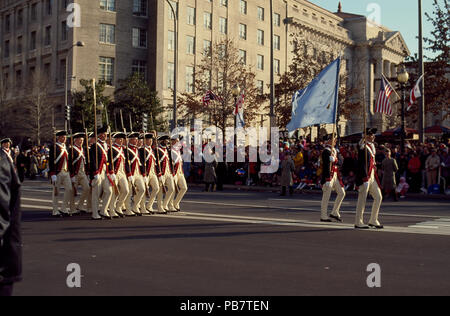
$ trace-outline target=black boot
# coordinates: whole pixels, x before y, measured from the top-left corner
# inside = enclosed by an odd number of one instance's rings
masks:
[[[286,196],[286,186],[282,186],[282,191],[280,195],[281,196]]]

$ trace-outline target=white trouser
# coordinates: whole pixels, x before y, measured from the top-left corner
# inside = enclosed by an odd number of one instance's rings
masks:
[[[106,216],[110,216],[106,213],[112,198],[113,193],[113,189],[111,184],[108,179],[106,173],[106,167],[100,173],[97,180],[94,179],[92,182],[92,210],[94,219],[99,217],[99,200],[102,194],[102,207],[100,211],[100,214]]]
[[[60,188],[63,187],[65,191],[64,193],[64,197],[62,206],[61,211],[65,213],[69,213],[70,209],[70,203],[73,196],[73,192],[71,180],[69,172],[61,171],[57,176],[56,183],[53,190],[53,215],[59,215],[58,206],[59,200],[58,195],[55,195],[55,187],[58,192]]]
[[[178,171],[176,175],[173,177],[175,186],[178,190],[178,194],[177,192],[176,197],[174,193],[173,197],[169,202],[169,209],[174,209],[172,208],[179,209],[180,207],[180,203],[182,199],[187,191],[187,184],[184,175],[181,171]]]
[[[148,211],[153,211],[153,205],[156,198],[159,192],[160,188],[158,180],[158,177],[152,172],[147,179],[148,179],[148,183],[147,184],[148,188],[151,188],[151,191],[149,199],[147,203],[148,204],[145,204],[146,200],[145,198],[142,199],[141,204],[141,209],[145,209]]]
[[[172,198],[175,190],[173,178],[172,174],[167,170],[166,169],[166,173],[159,178],[160,182],[166,189],[166,191],[164,199],[163,200],[164,189],[160,188],[157,198],[158,212],[164,212],[168,208],[168,204],[169,202]]]
[[[119,195],[114,194],[113,200],[115,205],[111,205],[111,208],[118,214],[123,214],[122,210],[123,210],[126,199],[129,194],[130,190],[127,177],[125,173],[121,172],[118,172],[116,176],[116,183],[119,193]]]
[[[321,207],[321,219],[326,220],[328,217],[328,206],[331,194],[334,189],[337,194],[337,198],[336,198],[332,212],[332,215],[340,218],[340,209],[342,202],[345,197],[345,190],[341,185],[336,173],[335,172],[331,181],[326,182],[322,187],[323,194],[322,198]]]
[[[89,200],[90,190],[89,182],[87,176],[84,172],[80,172],[79,174],[75,176],[75,181],[74,186],[76,187],[81,186],[82,188],[82,192],[78,203],[75,207],[75,198],[73,194],[72,193],[71,206],[71,212],[75,212],[77,209],[80,210],[86,210],[84,207],[84,203],[88,201]]]
[[[362,184],[359,188],[358,202],[357,203],[355,225],[358,226],[364,226],[363,217],[368,193],[370,193],[374,200],[373,203],[371,216],[369,224],[376,225],[381,225],[378,221],[378,217],[380,208],[382,201],[382,194],[377,182],[374,176],[374,171],[372,171],[371,176],[368,181]]]
[[[132,197],[133,193],[133,191],[134,190],[130,189],[127,197],[125,203],[127,211],[131,210],[135,213],[140,213],[140,205],[142,200],[145,196],[145,184],[144,179],[137,169],[136,168],[134,175],[133,174],[134,181],[134,186],[136,191],[133,199],[134,201],[134,205],[132,209],[131,202]]]

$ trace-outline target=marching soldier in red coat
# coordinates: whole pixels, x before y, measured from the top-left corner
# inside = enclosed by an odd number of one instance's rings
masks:
[[[159,184],[158,179],[159,168],[158,167],[155,153],[152,147],[155,135],[151,133],[145,133],[144,136],[144,145],[139,151],[141,159],[143,163],[142,168],[142,173],[145,175],[144,178],[145,185],[152,190],[147,204],[145,204],[145,198],[142,199],[141,206],[141,210],[144,209],[151,213],[157,212],[153,209],[153,205],[157,195],[158,195],[160,188]]]
[[[321,222],[331,222],[331,218],[339,222],[343,222],[340,215],[340,207],[345,196],[345,192],[342,180],[339,173],[337,152],[335,148],[336,142],[332,136],[326,136],[324,139],[327,143],[322,153],[322,177],[321,182],[323,193],[321,208]],[[332,212],[328,217],[328,206],[331,194],[334,189],[336,191],[337,195]]]
[[[170,151],[168,148],[168,144],[170,137],[166,135],[159,137],[160,145],[156,151],[157,165],[158,163],[160,171],[158,177],[161,188],[158,194],[157,201],[158,209],[157,213],[164,214],[168,211],[176,211],[174,208],[172,209],[169,208],[169,202],[172,198],[175,190],[173,176],[173,167],[171,155]],[[165,197],[163,196],[165,192]]]
[[[82,188],[82,192],[78,203],[75,207],[75,194],[72,195],[71,204],[71,210],[72,214],[80,212],[80,211],[87,212],[87,210],[84,205],[84,204],[88,202],[90,190],[88,175],[89,166],[87,165],[86,152],[84,144],[85,137],[85,133],[77,133],[73,135],[73,150],[69,150],[70,170],[70,175],[72,184],[74,188],[81,186]]]
[[[103,127],[98,129],[97,133],[98,137],[97,142],[92,145],[90,149],[90,173],[92,192],[92,218],[99,221],[102,217],[111,218],[107,211],[112,198],[113,190],[113,183],[115,176],[111,167],[108,161],[108,146],[106,142],[107,136],[107,129]],[[99,208],[99,200],[102,195],[102,209]]]
[[[131,211],[139,216],[149,213],[144,209],[140,209],[142,199],[145,199],[145,187],[143,170],[141,168],[143,164],[140,158],[139,153],[138,143],[139,137],[139,133],[135,132],[131,132],[128,137],[129,142],[128,146],[126,150],[127,166],[127,175],[130,186],[135,189],[130,191],[126,199],[125,203],[127,212]],[[133,193],[134,190],[134,205],[131,205],[131,200]]]
[[[73,194],[72,184],[69,171],[69,154],[66,147],[67,133],[66,131],[58,131],[56,134],[56,143],[50,148],[49,165],[49,174],[53,188],[53,216],[70,215],[70,204]],[[64,198],[61,210],[58,210],[58,191],[60,187],[64,187]]]
[[[360,229],[367,229],[371,227],[378,229],[383,229],[383,225],[380,224],[378,220],[379,212],[382,201],[382,195],[377,174],[375,157],[376,151],[374,144],[375,134],[378,130],[369,128],[366,131],[366,137],[360,141],[359,145],[358,160],[358,166],[356,174],[356,179],[355,183],[358,188],[359,193],[356,211],[355,228]],[[368,193],[370,193],[374,200],[372,207],[371,217],[369,221],[369,226],[365,225],[363,221],[363,216]]]
[[[110,206],[113,217],[117,215],[123,218],[125,215],[122,210],[124,209],[125,201],[129,193],[129,186],[127,178],[127,163],[125,155],[125,149],[124,144],[126,136],[125,134],[119,132],[112,135],[114,142],[112,146],[112,150],[108,151],[111,157],[111,151],[113,156],[109,161],[113,161],[113,168],[115,176],[115,184],[117,188],[118,196],[115,192]]]
[[[171,137],[171,155],[173,163],[173,173],[172,171],[174,181],[174,185],[177,192],[169,202],[169,209],[175,209],[176,211],[180,211],[180,203],[188,189],[186,181],[183,170],[183,162],[181,150],[180,139],[179,135],[175,135]]]

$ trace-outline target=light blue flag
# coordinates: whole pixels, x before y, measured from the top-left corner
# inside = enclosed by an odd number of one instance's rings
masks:
[[[300,128],[312,126],[318,124],[329,124],[336,123],[336,117],[338,101],[339,78],[340,64],[340,57],[324,69],[305,89],[297,91],[293,96],[292,105],[292,117],[291,121],[286,128],[291,134]]]

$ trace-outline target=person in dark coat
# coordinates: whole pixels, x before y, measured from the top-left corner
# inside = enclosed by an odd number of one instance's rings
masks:
[[[13,289],[13,283],[21,280],[22,260],[20,225],[20,183],[13,165],[2,150],[0,153],[0,296],[11,296]]]
[[[17,157],[17,166],[18,176],[20,180],[20,182],[23,182],[25,178],[26,167],[27,163],[27,158],[25,152],[20,152],[20,153]]]

